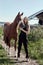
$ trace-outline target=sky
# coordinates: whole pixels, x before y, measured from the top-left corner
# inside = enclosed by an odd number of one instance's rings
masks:
[[[13,22],[13,20],[14,20],[16,16],[19,11],[24,13],[23,17],[24,16],[28,16],[27,17],[41,10],[43,10],[43,0],[0,0],[0,21],[5,22]],[[36,22],[37,24],[37,21],[33,22],[35,21],[31,21],[30,23],[35,23]]]

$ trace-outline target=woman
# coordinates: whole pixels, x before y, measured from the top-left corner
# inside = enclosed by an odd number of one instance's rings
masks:
[[[22,44],[23,43],[26,54],[26,58],[29,58],[28,53],[27,45],[28,41],[28,38],[27,37],[30,32],[30,26],[28,24],[28,18],[26,17],[25,16],[22,23],[21,21],[18,25],[18,26],[21,31],[19,36],[18,47],[18,55],[17,53],[18,59],[20,57],[20,53]]]

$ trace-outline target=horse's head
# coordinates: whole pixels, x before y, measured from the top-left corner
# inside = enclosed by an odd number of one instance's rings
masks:
[[[23,13],[20,14],[20,11],[17,16],[20,21],[21,19],[21,15],[22,17]]]
[[[22,20],[21,16],[24,14],[19,12],[16,17],[16,20],[18,24],[20,20],[21,21]]]

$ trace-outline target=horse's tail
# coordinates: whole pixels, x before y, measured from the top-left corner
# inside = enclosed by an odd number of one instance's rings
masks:
[[[5,36],[7,32],[6,31],[8,27],[8,23],[5,23],[3,29],[4,36]]]

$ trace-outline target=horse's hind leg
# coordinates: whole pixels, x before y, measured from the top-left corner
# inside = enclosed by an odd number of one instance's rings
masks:
[[[4,34],[3,40],[5,43],[5,49],[7,52],[7,47],[6,43],[8,43],[6,41],[7,39],[5,35]]]
[[[10,55],[10,39],[9,41],[8,37],[6,37],[6,41],[7,51],[8,55]]]
[[[10,42],[8,42],[8,55],[11,55],[10,46]]]

